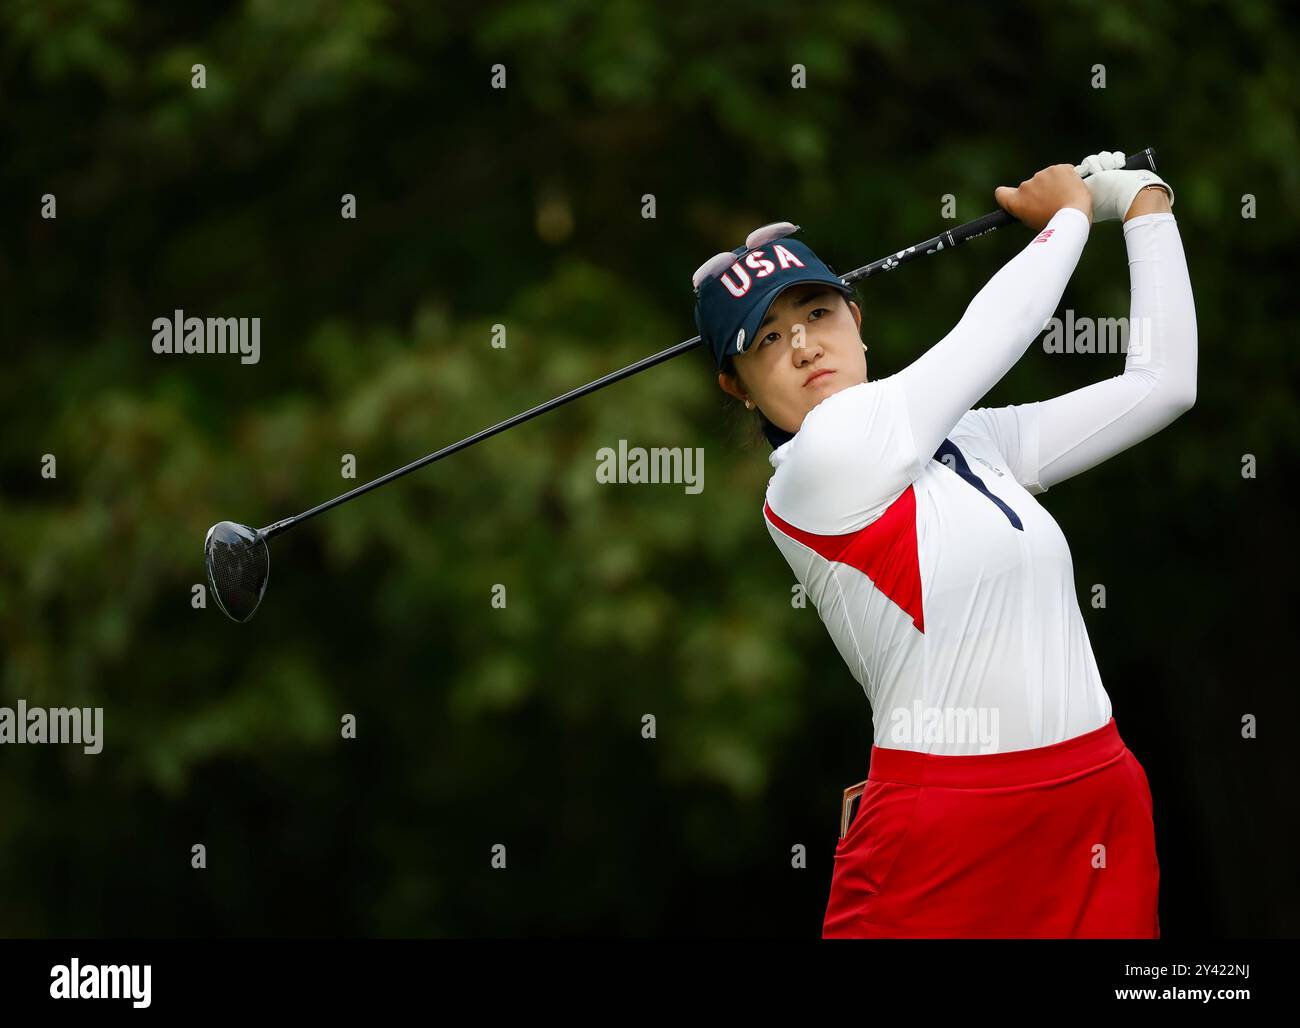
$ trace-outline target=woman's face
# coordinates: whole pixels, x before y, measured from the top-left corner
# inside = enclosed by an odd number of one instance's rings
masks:
[[[719,373],[720,388],[741,400],[751,400],[772,423],[792,434],[798,432],[807,413],[827,396],[867,380],[866,356],[860,337],[861,313],[857,305],[830,287],[815,282],[788,287],[774,301],[748,350],[734,357],[735,376]]]

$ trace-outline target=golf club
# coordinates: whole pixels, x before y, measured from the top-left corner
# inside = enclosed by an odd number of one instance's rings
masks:
[[[204,554],[207,574],[214,597],[224,613],[237,622],[248,622],[258,609],[269,579],[269,557],[268,540],[311,518],[385,484],[541,414],[694,349],[703,342],[699,335],[634,363],[509,418],[303,512],[259,529],[225,520],[212,526],[205,537]],[[1017,220],[1001,208],[840,276],[847,285],[897,267],[918,258],[949,249]],[[1128,170],[1156,170],[1154,150],[1148,148],[1128,157],[1124,166]]]

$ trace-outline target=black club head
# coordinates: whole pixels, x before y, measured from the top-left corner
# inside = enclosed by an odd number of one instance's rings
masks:
[[[210,528],[205,539],[204,552],[207,575],[214,596],[223,613],[239,623],[247,622],[256,612],[263,596],[269,575],[269,550],[261,533],[247,526],[223,520]]]

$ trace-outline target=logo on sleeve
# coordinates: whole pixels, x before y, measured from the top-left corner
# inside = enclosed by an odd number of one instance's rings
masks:
[[[1042,231],[1032,242],[1037,243],[1045,242],[1047,240],[1053,235],[1055,229],[1047,228]]]

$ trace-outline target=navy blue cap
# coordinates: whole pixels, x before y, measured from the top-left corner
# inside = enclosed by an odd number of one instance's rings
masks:
[[[733,251],[737,259],[723,275],[702,282],[697,292],[695,319],[698,331],[713,356],[717,368],[721,371],[726,357],[742,353],[750,346],[773,301],[789,286],[805,283],[825,283],[851,298],[854,291],[805,244],[791,236],[786,236],[750,249],[742,246]]]

